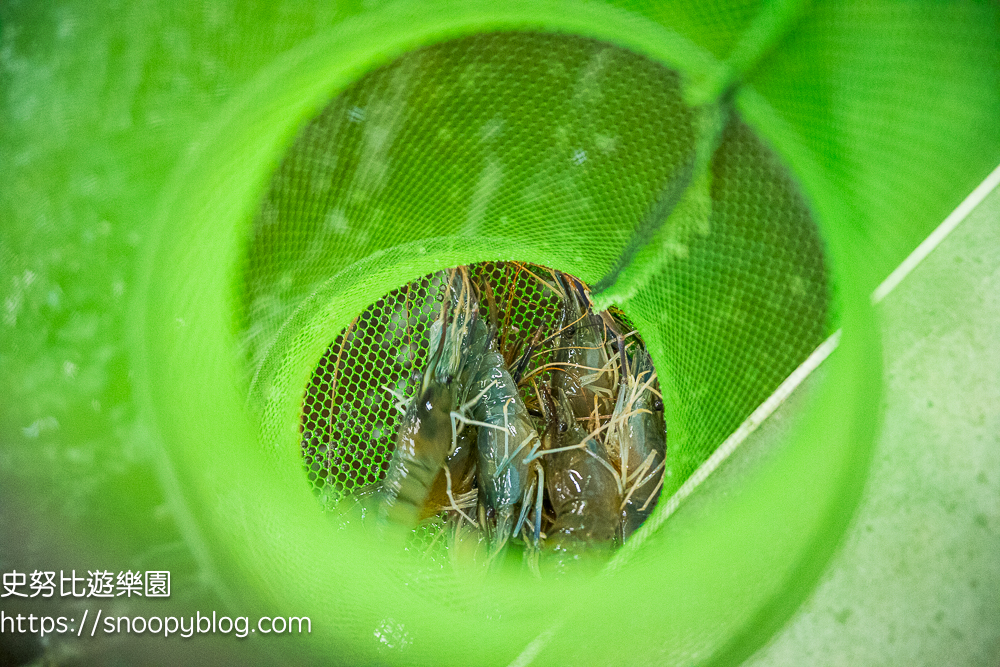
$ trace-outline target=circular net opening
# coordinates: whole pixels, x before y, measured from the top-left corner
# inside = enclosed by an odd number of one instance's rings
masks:
[[[571,543],[566,552],[604,550],[627,539],[655,507],[663,476],[666,438],[659,385],[643,341],[619,312],[594,313],[579,279],[538,266],[514,262],[487,262],[425,276],[379,298],[339,334],[313,373],[303,401],[302,450],[308,478],[328,509],[345,515],[344,496],[372,494],[380,512],[403,502],[394,492],[393,483],[421,494],[416,538],[443,544],[476,529],[470,541],[492,540],[490,548],[508,541],[536,552],[543,543]],[[440,339],[443,323],[470,348],[454,372],[444,409],[453,419],[443,430],[419,414],[419,404],[441,373],[436,336]],[[437,452],[441,459],[425,482],[414,482],[414,471],[400,473],[401,466],[425,465]],[[475,323],[462,313],[447,313],[459,290],[467,290]],[[499,535],[497,516],[510,501],[519,521]],[[406,454],[414,427],[416,451]],[[518,488],[509,499],[508,486]]]
[[[785,167],[734,111],[722,123],[706,172],[687,182],[677,204],[649,235],[647,222],[671,183],[683,181],[697,149],[701,116],[682,102],[680,75],[627,49],[579,36],[506,31],[467,37],[417,49],[360,77],[303,127],[275,172],[256,218],[243,275],[239,326],[254,396],[262,400],[265,424],[278,418],[267,407],[269,392],[303,395],[302,388],[281,385],[281,369],[306,364],[313,368],[299,413],[301,442],[308,480],[327,505],[386,476],[399,423],[392,393],[409,396],[428,356],[426,334],[444,287],[428,272],[466,263],[499,293],[517,293],[503,331],[516,349],[559,310],[524,274],[545,265],[595,284],[616,273],[619,302],[655,360],[670,438],[663,474],[663,494],[670,495],[831,332],[830,294],[821,240],[808,208]],[[297,329],[289,322],[307,322],[333,280],[342,294],[366,293],[368,306],[337,313],[339,335],[319,324]],[[368,282],[375,267],[399,277],[375,289]],[[308,358],[320,337],[326,353]],[[422,256],[442,258],[421,265]],[[545,363],[544,351],[532,363]]]

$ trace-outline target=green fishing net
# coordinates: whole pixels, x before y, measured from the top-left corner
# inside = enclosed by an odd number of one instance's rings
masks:
[[[202,531],[212,536],[213,555],[242,602],[313,618],[316,653],[349,664],[705,664],[737,661],[769,637],[813,583],[846,526],[863,481],[877,417],[879,362],[868,295],[883,267],[868,258],[873,240],[895,248],[911,235],[902,214],[939,195],[947,179],[917,165],[876,130],[891,117],[936,118],[909,103],[909,74],[946,42],[931,9],[800,5],[669,6],[658,3],[404,3],[360,11],[279,58],[234,97],[182,159],[163,196],[135,340],[148,400]],[[338,498],[385,475],[396,424],[386,385],[402,391],[426,358],[426,343],[398,342],[403,322],[429,326],[435,271],[486,262],[528,263],[571,273],[590,284],[598,308],[616,307],[642,335],[660,375],[668,437],[663,496],[653,516],[596,576],[591,572],[539,579],[524,571],[465,569],[394,546],[328,511]],[[838,329],[840,346],[790,434],[769,459],[698,510],[668,513],[667,500],[789,375]],[[526,294],[510,315],[510,327],[529,337],[539,322],[542,296]],[[965,135],[953,120],[907,139],[916,153]],[[997,38],[971,24],[961,29],[964,65]],[[993,70],[941,70],[944,85],[971,89],[996,74]],[[904,33],[919,45],[878,59],[869,44],[891,44]],[[874,11],[886,28],[860,30]],[[412,292],[424,306],[405,306]]]
[[[628,50],[579,37],[511,32],[475,36],[419,49],[361,78],[303,129],[282,160],[255,223],[246,273],[244,341],[257,384],[278,330],[298,305],[335,272],[397,240],[451,236],[455,247],[486,230],[504,235],[498,259],[522,259],[541,250],[561,269],[589,277],[601,277],[628,246],[664,191],[683,177],[684,164],[695,151],[693,112],[683,103],[676,73]],[[734,118],[722,133],[710,173],[691,185],[691,200],[670,214],[660,235],[650,241],[663,264],[630,302],[629,315],[648,324],[656,355],[668,368],[672,464],[667,473],[674,489],[832,330],[827,317],[828,285],[819,232],[787,172],[742,122]],[[373,447],[388,447],[394,432],[386,423],[391,410],[382,387],[398,385],[404,369],[393,370],[380,344],[398,329],[388,300],[382,300],[349,331],[356,350],[339,372],[340,386],[328,382],[320,391],[338,391],[338,402],[379,402],[382,411],[342,436],[355,445],[372,442],[356,478],[368,480],[385,460]],[[533,328],[534,304],[524,301],[510,325],[525,332]]]

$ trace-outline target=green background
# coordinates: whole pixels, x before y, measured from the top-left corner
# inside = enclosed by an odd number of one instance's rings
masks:
[[[139,414],[128,336],[140,271],[140,248],[148,242],[157,201],[173,166],[231,96],[277,56],[363,7],[359,4],[251,3],[184,4],[59,2],[46,5],[11,2],[0,7],[0,298],[0,569],[141,569],[168,561],[174,577],[172,608],[223,608],[204,546],[191,539],[183,500],[153,426]],[[1000,408],[995,380],[1000,374],[996,320],[1000,204],[995,195],[878,309],[885,350],[885,424],[861,511],[844,546],[815,592],[775,641],[752,659],[762,664],[936,664],[959,651],[965,664],[993,664],[1000,655],[1000,571],[985,554],[1000,552],[1000,463],[996,458]],[[864,238],[857,261],[873,289],[996,164],[1000,155],[1000,23],[995,7],[966,5],[903,10],[894,5],[830,3],[807,8],[793,31],[747,79],[775,111],[786,142],[778,152],[806,157],[827,173]],[[44,650],[57,661],[85,663],[147,651],[153,661],[207,660],[216,650],[235,661],[262,649],[286,656],[301,640],[169,642],[115,638],[76,643],[58,638]],[[760,8],[753,4],[725,7],[691,3],[644,10],[721,59],[729,57]],[[164,613],[155,603],[117,600],[115,605],[129,613]],[[53,614],[59,603],[39,601],[35,613]],[[73,614],[94,605],[66,603]],[[10,652],[32,653],[32,646],[12,646]]]

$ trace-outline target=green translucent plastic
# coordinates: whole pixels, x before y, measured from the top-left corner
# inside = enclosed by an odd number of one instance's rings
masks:
[[[438,569],[393,550],[360,530],[333,531],[309,492],[299,455],[298,415],[309,376],[337,332],[378,296],[428,271],[485,259],[517,259],[568,270],[596,283],[617,252],[609,242],[629,235],[603,231],[599,207],[590,220],[570,210],[509,217],[482,215],[475,234],[464,233],[457,215],[437,217],[422,198],[435,191],[434,151],[415,152],[422,159],[405,174],[409,189],[388,198],[380,227],[357,226],[363,244],[351,259],[344,240],[317,250],[309,245],[331,215],[279,203],[283,191],[309,205],[311,182],[295,174],[276,182],[278,203],[265,206],[263,224],[295,231],[246,248],[246,224],[271,168],[299,121],[291,103],[306,104],[305,85],[327,95],[348,83],[330,63],[364,68],[361,60],[346,60],[350,38],[339,34],[292,55],[213,128],[201,153],[178,173],[175,192],[163,208],[172,230],[153,261],[150,313],[166,314],[174,327],[147,319],[148,373],[165,396],[167,438],[193,491],[220,499],[205,518],[212,533],[231,532],[233,562],[257,577],[287,606],[307,606],[311,615],[328,620],[335,646],[361,657],[380,646],[352,629],[390,625],[407,637],[397,659],[459,661],[472,651],[512,660],[530,638],[552,629],[545,656],[560,662],[568,651],[615,652],[614,637],[640,625],[632,650],[635,656],[721,650],[777,614],[768,607],[790,600],[835,541],[863,475],[877,377],[865,372],[867,303],[850,304],[863,291],[836,270],[846,234],[828,233],[827,246],[845,334],[828,395],[820,397],[789,455],[691,530],[683,530],[683,513],[647,539],[612,577],[539,582],[521,572],[498,572],[483,580]],[[792,255],[801,273],[798,293],[815,295],[813,335],[786,337],[788,326],[765,316],[759,335],[736,326],[717,343],[699,346],[697,329],[711,335],[710,319],[698,326],[699,302],[753,280],[758,270],[736,264],[734,278],[711,279],[711,271],[726,268],[725,241],[740,243],[740,222],[753,210],[736,208],[735,227],[725,227],[726,201],[741,202],[742,192],[726,195],[727,155],[748,154],[750,172],[766,172],[766,152],[737,145],[755,141],[734,117],[715,158],[714,221],[723,246],[702,248],[704,267],[683,278],[687,264],[667,252],[661,269],[623,306],[675,383],[671,428],[678,432],[675,478],[682,480],[822,338],[827,326],[823,260],[816,243]],[[746,405],[733,407],[720,395],[708,397],[700,410],[689,403],[714,382],[704,370],[726,371],[719,349],[746,354],[756,337],[769,349],[774,378],[741,387],[723,372],[718,387],[732,386]],[[809,235],[810,216],[792,194],[775,198],[765,176],[760,207],[779,217],[797,209],[783,238],[799,243]],[[237,293],[263,279],[263,292],[283,310],[240,309]],[[517,21],[484,13],[468,26],[479,30],[518,27]],[[671,334],[673,322],[684,315],[694,317],[695,337],[688,344]],[[287,299],[268,291],[260,265],[285,279]],[[251,359],[251,399],[241,399],[241,351]],[[262,354],[244,342],[257,322],[264,324]],[[777,283],[768,285],[765,271],[756,289],[780,300]],[[598,608],[607,610],[599,625],[576,614]],[[817,286],[810,289],[809,265],[820,260]],[[551,243],[564,228],[578,241]],[[392,46],[373,48],[371,64]],[[408,210],[431,211],[431,224]],[[680,308],[673,318],[663,317],[672,302]],[[698,232],[670,243],[697,242]],[[761,259],[773,266],[777,255],[766,251]],[[417,39],[412,24],[399,37]],[[698,436],[707,441],[698,447],[686,441]],[[573,182],[556,172],[554,184]],[[703,383],[685,392],[684,381]],[[331,576],[316,580],[317,567]],[[530,45],[514,51],[531,56]],[[621,42],[621,35],[596,35]]]
[[[877,419],[880,358],[867,295],[878,281],[981,178],[998,152],[997,71],[994,9],[908,9],[820,3],[815,6],[591,3],[401,2],[327,17],[315,36],[272,58],[207,113],[205,126],[153,151],[165,165],[180,156],[170,178],[150,177],[145,210],[160,202],[132,271],[143,276],[126,318],[102,335],[123,343],[129,361],[114,373],[132,376],[133,403],[143,409],[188,511],[187,539],[207,546],[204,559],[241,609],[313,617],[313,637],[296,647],[348,664],[506,664],[519,657],[542,664],[732,664],[766,641],[810,590],[846,527],[864,480]],[[340,331],[380,296],[434,270],[485,260],[512,259],[565,269],[597,285],[623,255],[672,167],[690,153],[697,105],[721,102],[731,111],[706,177],[693,182],[684,205],[635,255],[637,264],[608,292],[646,338],[671,395],[668,412],[674,488],[836,327],[844,331],[824,379],[777,457],[696,513],[681,510],[633,545],[615,573],[542,582],[514,570],[482,578],[433,567],[354,529],[337,530],[310,489],[301,451],[302,399],[314,370]],[[406,60],[421,49],[453,48],[459,63],[476,45],[455,47],[475,35],[511,35],[529,41],[518,53],[578,49],[561,63],[573,83],[601,49],[624,62],[623,96],[649,85],[649,97],[673,103],[660,146],[676,140],[677,156],[623,157],[619,166],[563,197],[543,190],[536,206],[505,215],[506,200],[493,201],[472,232],[462,230],[487,153],[450,173],[440,151],[409,153],[392,208],[350,230],[350,241],[310,247],[329,214],[308,197],[313,166],[282,182],[305,145],[323,145],[315,124],[377,72],[395,72],[405,87],[417,79]],[[258,231],[274,197],[289,202],[278,220],[294,233],[264,244]],[[564,103],[554,122],[567,130],[565,164],[573,165],[573,133],[588,123]],[[32,208],[5,194],[11,239],[34,218]],[[448,179],[461,185],[439,219],[425,214]],[[1,257],[5,276],[23,276],[14,240]],[[470,119],[489,96],[496,79],[468,96]],[[531,61],[511,59],[507,69],[539,82]],[[571,183],[567,172],[538,170],[554,189]],[[11,342],[27,358],[23,317]],[[521,152],[521,170],[538,169],[538,155]],[[504,131],[517,138],[520,126],[505,118]],[[137,155],[139,144],[106,149]],[[647,129],[662,121],[645,108]],[[33,390],[29,386],[17,395],[26,406]],[[250,38],[234,48],[251,53]],[[9,377],[26,370],[10,362]],[[38,359],[60,354],[38,348]],[[503,173],[521,173],[513,160]],[[586,196],[597,204],[581,213]]]

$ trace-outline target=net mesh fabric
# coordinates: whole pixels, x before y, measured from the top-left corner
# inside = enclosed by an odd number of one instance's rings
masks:
[[[689,63],[733,66],[736,104],[754,133],[733,120],[712,169],[712,231],[687,243],[689,257],[670,256],[622,306],[637,322],[670,386],[671,466],[679,479],[709,451],[827,322],[843,322],[843,342],[831,359],[837,383],[859,366],[876,385],[880,360],[857,356],[840,366],[871,290],[994,168],[1000,148],[1000,10],[995,3],[905,4],[881,1],[788,3],[613,0],[606,2],[486,2],[350,0],[334,3],[171,4],[136,3],[126,29],[115,28],[118,4],[62,2],[37,13],[7,2],[4,143],[14,150],[12,187],[4,189],[11,277],[41,275],[19,310],[14,298],[10,342],[40,356],[13,355],[10,387],[22,387],[25,406],[49,405],[54,394],[80,398],[54,437],[68,453],[94,447],[93,429],[65,427],[96,419],[88,391],[104,375],[85,372],[68,386],[60,373],[68,352],[62,336],[39,336],[52,322],[42,286],[54,279],[69,304],[71,330],[93,342],[116,387],[147,395],[167,457],[163,471],[198,563],[211,551],[219,577],[261,604],[261,612],[311,613],[324,651],[346,663],[432,663],[453,645],[505,644],[515,650],[465,654],[512,657],[543,630],[539,622],[513,633],[507,616],[479,612],[470,588],[445,578],[421,587],[426,635],[444,640],[423,649],[413,620],[391,606],[415,588],[413,571],[371,572],[369,552],[347,560],[348,541],[332,548],[300,456],[303,400],[311,375],[342,328],[380,296],[445,266],[501,257],[565,269],[593,283],[603,278],[659,186],[651,178],[625,212],[578,213],[560,187],[574,179],[540,159],[511,162],[500,183],[524,170],[548,203],[491,199],[521,217],[486,210],[478,231],[462,236],[486,157],[472,123],[509,96],[545,120],[514,116],[495,146],[516,142],[520,126],[537,128],[532,140],[581,119],[564,97],[546,95],[579,81],[580,66],[559,80],[542,76],[538,57],[595,44],[566,34],[598,35],[681,67],[681,91],[703,72]],[[735,538],[683,560],[732,514],[718,512],[684,533],[685,505],[640,552],[648,577],[619,580],[616,594],[589,596],[590,581],[570,600],[602,610],[600,620],[560,629],[563,641],[539,662],[701,664],[740,634],[750,649],[764,641],[813,587],[846,522],[864,473],[874,421],[858,426],[879,399],[857,382],[815,403],[832,419],[797,430],[812,454],[837,453],[844,465],[788,466],[776,492],[731,523]],[[386,208],[386,188],[356,209],[347,227],[320,215],[324,187],[343,199],[355,184],[333,187],[337,166],[318,166],[341,155],[349,106],[295,138],[295,125],[333,99],[330,112],[346,98],[344,79],[362,79],[348,91],[375,99],[378,76],[384,113],[355,114],[356,140],[378,149],[379,136],[359,127],[411,128],[387,135],[388,155],[416,145],[404,170],[391,158],[385,178],[400,185]],[[823,307],[823,269],[805,218],[798,243],[769,237],[759,247],[800,248],[768,263],[740,251],[740,242],[758,243],[749,229],[729,227],[729,241],[716,238],[734,192],[762,231],[786,229],[780,216],[763,215],[754,205],[800,207],[797,191],[764,144],[779,152],[798,178],[825,233],[842,321]],[[634,104],[665,180],[690,148],[690,115],[667,83],[665,97]],[[429,44],[498,26],[562,31],[519,57],[497,36],[476,38],[494,46],[495,55]],[[406,91],[474,61],[498,63],[477,91],[437,97]],[[463,143],[451,152],[413,138],[442,125],[441,109],[468,109],[453,125]],[[623,194],[643,163],[626,150],[604,186]],[[227,371],[235,319],[252,396]],[[338,301],[324,325],[312,300],[324,290],[326,276],[335,276]],[[554,589],[545,581],[510,605],[538,613]],[[416,654],[372,657],[408,632]],[[755,308],[770,309],[786,326],[769,330],[753,325]],[[760,32],[758,19],[787,8],[796,20]],[[119,331],[133,317],[132,301],[119,299],[119,279],[137,299],[136,336]],[[286,177],[268,195],[284,205],[257,207],[276,168]],[[813,523],[788,526],[813,506],[831,510]],[[615,66],[626,95],[643,77]],[[450,256],[434,266],[410,260],[444,248]],[[761,485],[745,484],[724,495],[760,498]],[[672,153],[655,135],[656,122],[681,145]],[[250,244],[245,266],[234,265],[236,239]],[[39,367],[58,385],[23,383]],[[116,529],[131,535],[143,520],[137,512]],[[416,81],[386,76],[409,61]],[[240,431],[245,412],[260,425],[259,434]],[[818,535],[826,541],[804,557],[798,549]],[[114,314],[93,331],[93,308]],[[44,478],[53,467],[25,450]],[[398,89],[405,101],[397,115],[388,107]],[[739,326],[742,303],[751,304],[749,326]],[[583,147],[588,159],[578,169],[594,168],[598,153]],[[393,280],[369,279],[380,266],[393,273]],[[484,619],[478,628],[448,609]],[[280,410],[279,396],[291,395],[294,410]],[[496,19],[514,4],[524,16]],[[839,495],[809,492],[827,482]],[[755,201],[757,182],[774,196]],[[162,191],[158,225],[149,215]],[[627,630],[613,635],[606,613]],[[411,65],[414,48],[431,65]],[[796,571],[774,573],[775,560]],[[133,252],[139,238],[150,254]]]
[[[367,75],[335,99],[300,135],[283,160],[257,218],[245,279],[244,328],[251,368],[256,369],[276,331],[301,301],[331,274],[358,260],[403,243],[446,237],[458,248],[465,240],[488,234],[504,240],[495,259],[518,259],[519,246],[571,261],[580,277],[601,276],[618,256],[668,178],[678,170],[691,147],[691,112],[681,101],[677,74],[623,49],[581,37],[520,33],[478,35],[419,49]]]
[[[261,392],[272,360],[284,324],[329,277],[365,257],[420,251],[419,242],[443,238],[458,249],[480,234],[501,240],[488,260],[536,260],[594,282],[613,269],[665,186],[677,177],[695,149],[695,111],[683,103],[677,73],[627,50],[583,37],[507,31],[458,39],[419,49],[365,75],[333,101],[299,133],[274,176],[255,223],[245,274],[243,337],[256,392]],[[673,214],[650,241],[658,260],[644,277],[624,272],[619,280],[637,283],[621,306],[651,349],[665,394],[668,448],[664,494],[674,490],[829,333],[828,290],[822,245],[808,209],[782,165],[738,117],[732,116],[720,139],[707,178],[705,207]],[[385,477],[399,417],[386,388],[411,396],[414,372],[422,368],[428,351],[424,333],[437,312],[443,285],[424,275],[381,297],[333,338],[306,387],[291,388],[303,396],[301,426],[306,476],[328,505],[353,489]],[[524,340],[544,320],[553,325],[555,305],[518,287],[506,324]],[[510,271],[485,263],[476,271],[499,294],[511,293]]]
[[[226,142],[209,142],[216,157],[231,151],[246,161],[218,159],[259,208],[232,224],[236,234],[252,219],[242,266],[225,268],[239,296],[233,310],[250,386],[247,411],[259,424],[259,442],[239,445],[255,465],[240,495],[221,483],[201,482],[201,457],[187,475],[202,484],[205,511],[240,562],[296,611],[306,605],[331,622],[340,657],[428,664],[480,654],[512,659],[538,636],[548,638],[540,662],[620,662],[623,636],[636,663],[686,664],[760,645],[812,586],[859,493],[877,400],[858,377],[878,365],[863,354],[867,293],[884,274],[875,262],[844,263],[866,255],[866,235],[891,244],[897,262],[908,249],[895,232],[925,234],[941,216],[921,213],[918,201],[956,204],[962,188],[898,155],[936,156],[968,186],[978,171],[959,162],[967,155],[986,164],[970,127],[995,127],[996,68],[972,54],[996,53],[995,12],[970,8],[935,11],[840,3],[755,5],[616,3],[625,12],[605,22],[604,3],[582,3],[574,25],[561,6],[541,1],[513,20],[475,9],[460,21],[410,5],[413,21],[368,51],[350,49],[379,38],[386,15],[373,10],[366,30],[347,29],[291,60],[315,83],[308,97],[273,74],[301,83],[284,65],[260,81],[280,95],[272,108],[265,96],[249,92]],[[302,447],[306,426],[330,419],[306,391],[335,392],[311,383],[336,352],[338,334],[370,305],[436,270],[491,260],[513,260],[570,272],[593,285],[620,270],[612,291],[651,349],[667,398],[670,493],[835,325],[845,327],[831,376],[854,383],[836,396],[828,383],[763,479],[708,497],[718,511],[693,519],[689,503],[632,551],[632,560],[603,579],[567,583],[532,580],[522,572],[470,581],[454,573],[446,559],[413,562],[348,530],[331,533],[308,490],[325,472],[331,497],[379,477],[388,454],[389,404],[367,366],[382,363],[375,339],[387,313],[371,311],[343,375],[343,399],[377,409],[346,438],[331,433],[323,461]],[[731,83],[734,105],[705,175],[692,181],[692,194],[626,267],[619,266],[665,185],[681,175],[697,143],[705,111],[691,105],[720,98]],[[889,57],[870,47],[894,32],[864,28],[873,15],[913,36],[892,42]],[[925,64],[935,49],[954,54],[955,70],[930,77]],[[968,123],[944,121],[953,98],[969,101]],[[969,49],[950,49],[952,27],[971,38]],[[362,53],[337,76],[311,63],[342,63]],[[217,173],[210,162],[187,179],[196,185]],[[907,105],[914,84],[934,103]],[[261,129],[275,150],[253,143],[252,129]],[[279,133],[252,125],[263,117],[282,126]],[[266,153],[266,176],[246,166]],[[191,458],[210,456],[191,434]],[[213,196],[201,200],[245,204],[239,196]],[[662,34],[642,23],[641,15],[664,23]],[[597,35],[637,52],[570,33]],[[568,616],[573,620],[555,629],[547,621]],[[802,188],[771,150],[780,151]],[[934,93],[940,78],[954,94]],[[812,211],[827,236],[820,242]]]

